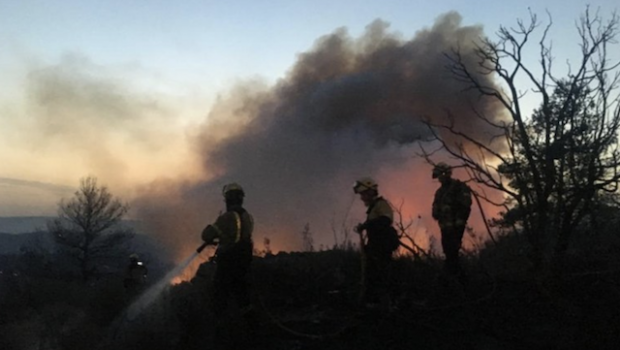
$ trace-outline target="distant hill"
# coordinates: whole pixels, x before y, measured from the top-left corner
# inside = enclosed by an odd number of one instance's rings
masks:
[[[54,243],[48,234],[47,229],[47,221],[55,218],[53,217],[37,216],[35,217],[0,217],[0,255],[17,254],[22,248],[34,248],[35,250],[54,251]],[[147,261],[152,261],[161,260],[166,262],[171,259],[166,248],[147,234],[145,234],[138,229],[138,222],[133,220],[122,221],[122,225],[133,229],[137,233],[131,241],[129,250],[140,254],[141,258]]]
[[[119,267],[125,266],[128,257],[130,253],[138,253],[142,261],[146,263],[149,269],[149,276],[156,278],[162,276],[171,268],[172,262],[172,258],[165,246],[164,246],[150,236],[143,234],[136,234],[126,247],[122,248],[121,252],[122,256],[118,262]],[[33,232],[16,234],[8,233],[0,233],[0,272],[5,268],[2,257],[21,256],[24,251],[32,251],[42,253],[46,252],[50,253],[55,251],[56,247],[51,237],[47,231],[39,231]]]
[[[20,234],[16,234],[0,232],[0,255],[19,253],[22,247],[38,247],[47,250],[52,250],[52,243],[46,235],[45,232],[32,232]]]
[[[47,230],[47,222],[56,218],[57,217],[45,216],[16,216],[14,217],[0,217],[0,233],[5,233],[16,234],[36,232]],[[132,228],[137,232],[140,232],[138,222],[134,220],[123,220],[122,225]]]
[[[20,233],[27,233],[46,230],[48,220],[54,219],[53,217],[43,216],[26,216],[22,217],[0,217],[0,232],[5,233],[17,234]]]

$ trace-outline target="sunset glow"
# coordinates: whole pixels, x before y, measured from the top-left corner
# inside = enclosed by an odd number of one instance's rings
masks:
[[[239,181],[247,190],[246,206],[256,217],[255,243],[258,247],[268,237],[273,252],[301,249],[300,231],[309,224],[317,247],[331,247],[343,239],[342,230],[353,226],[365,217],[362,203],[351,194],[350,183],[360,176],[373,176],[380,184],[381,193],[402,211],[403,221],[414,220],[416,241],[426,247],[439,230],[430,215],[431,198],[439,185],[430,178],[430,167],[417,156],[418,146],[430,134],[421,120],[444,121],[450,110],[458,127],[470,133],[484,133],[487,126],[479,121],[472,108],[483,111],[499,121],[505,111],[493,101],[477,98],[445,74],[444,53],[457,45],[468,55],[476,41],[529,12],[550,10],[555,16],[551,34],[571,30],[581,9],[549,1],[507,12],[496,2],[486,2],[487,13],[466,4],[433,4],[421,11],[416,5],[399,2],[367,5],[364,14],[353,14],[345,4],[319,3],[339,15],[321,16],[309,14],[303,2],[281,8],[276,5],[270,14],[249,3],[245,4],[266,16],[245,13],[230,5],[196,4],[181,6],[160,4],[146,8],[129,5],[120,13],[109,3],[91,7],[73,2],[45,9],[27,0],[21,5],[0,4],[3,26],[0,30],[1,69],[5,78],[0,85],[0,216],[55,215],[58,200],[70,196],[82,177],[95,176],[114,193],[131,205],[130,218],[141,221],[145,232],[160,241],[180,261],[200,243],[199,233],[222,209],[220,186],[229,181]],[[580,52],[561,40],[553,43],[558,55],[573,57]],[[485,229],[478,208],[473,208],[470,225],[484,237]],[[230,11],[244,20],[229,22],[221,17]],[[523,104],[533,109],[538,102],[525,95]],[[483,203],[487,216],[492,217],[498,210]],[[55,18],[57,31],[35,30],[48,27]],[[608,6],[614,2],[600,0],[591,6]],[[271,18],[272,28],[255,18]],[[295,20],[301,12],[307,15],[302,21]],[[80,20],[70,21],[75,10]],[[144,18],[135,22],[130,14]]]

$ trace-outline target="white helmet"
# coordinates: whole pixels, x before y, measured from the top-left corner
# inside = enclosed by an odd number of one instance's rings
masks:
[[[242,195],[244,195],[244,191],[242,187],[239,184],[235,183],[230,183],[226,185],[225,185],[222,190],[222,193],[225,197],[229,192],[233,191],[237,191],[241,192]]]
[[[357,194],[361,193],[367,190],[377,190],[378,186],[378,185],[372,178],[368,177],[358,179],[354,184],[353,187],[354,192]]]

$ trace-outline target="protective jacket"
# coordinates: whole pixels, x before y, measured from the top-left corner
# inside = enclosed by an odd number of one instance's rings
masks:
[[[393,211],[389,203],[382,197],[377,197],[369,206],[367,210],[367,220],[360,227],[366,231],[368,239],[367,245],[370,250],[379,249],[377,250],[392,252],[398,245],[398,237],[396,231],[392,228],[393,218]]]
[[[470,214],[472,201],[471,198],[471,189],[463,182],[459,180],[450,178],[447,182],[442,185],[436,192],[432,208],[432,215],[438,222],[441,228],[445,228],[465,225]]]
[[[233,250],[235,246],[252,244],[252,234],[254,226],[253,217],[241,206],[231,208],[227,211],[219,216],[215,222],[204,229],[202,233],[202,238],[206,243],[211,244],[218,243],[217,256],[224,255]]]
[[[148,270],[145,265],[141,262],[131,262],[127,268],[125,274],[124,284],[126,288],[129,288],[144,285],[146,281]]]

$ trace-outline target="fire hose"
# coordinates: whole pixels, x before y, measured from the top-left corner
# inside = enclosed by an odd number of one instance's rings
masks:
[[[363,231],[358,232],[360,240],[361,268],[360,284],[361,288],[359,298],[359,302],[363,301],[366,295],[366,285],[367,281],[366,280],[367,258],[365,246],[365,241]]]
[[[327,333],[321,334],[313,334],[297,331],[285,325],[274,315],[268,309],[265,302],[263,296],[257,295],[261,308],[268,317],[272,323],[282,330],[286,332],[295,336],[300,337],[316,340],[335,337],[343,333],[347,330],[355,326],[360,321],[356,322],[350,322],[350,324],[346,325],[335,331]],[[196,249],[196,253],[201,253],[208,245],[207,243],[204,243]]]

